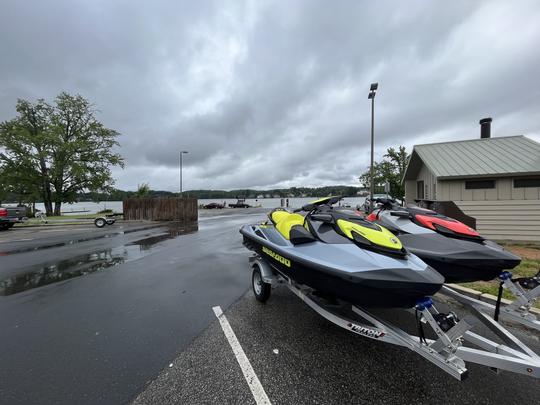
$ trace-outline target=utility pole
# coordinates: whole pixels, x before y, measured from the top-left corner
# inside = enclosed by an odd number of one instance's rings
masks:
[[[367,99],[371,99],[371,153],[370,176],[370,212],[372,212],[374,203],[373,199],[374,193],[374,103],[377,87],[378,89],[378,83],[372,83],[370,87],[370,92]]]
[[[183,154],[187,154],[189,152],[187,151],[181,151],[180,154],[180,196],[183,197],[183,191],[182,186],[183,186],[182,182],[182,178],[183,172],[182,174],[183,158]]]

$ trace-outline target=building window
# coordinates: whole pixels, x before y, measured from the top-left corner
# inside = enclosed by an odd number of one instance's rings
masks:
[[[527,179],[514,179],[514,188],[525,188],[540,187],[540,178],[531,178]]]
[[[468,181],[465,181],[465,189],[494,189],[495,187],[495,180],[472,180]]]

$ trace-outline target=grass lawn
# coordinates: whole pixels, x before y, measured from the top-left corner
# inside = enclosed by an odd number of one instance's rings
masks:
[[[505,245],[506,249],[522,257],[522,262],[515,268],[510,270],[513,274],[513,278],[526,277],[530,277],[536,275],[540,270],[540,246],[526,245]],[[471,283],[462,283],[463,286],[496,296],[498,295],[499,283],[496,279],[491,281],[482,281]],[[514,296],[505,289],[503,291],[503,298],[514,299]],[[540,302],[536,301],[535,307],[540,308]]]

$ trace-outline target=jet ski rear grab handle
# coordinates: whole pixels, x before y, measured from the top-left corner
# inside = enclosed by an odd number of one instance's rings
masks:
[[[439,338],[435,340],[409,334],[400,328],[371,313],[365,309],[349,304],[351,310],[363,320],[352,320],[332,310],[331,306],[326,306],[312,298],[313,289],[298,284],[272,267],[265,259],[257,255],[249,258],[250,269],[258,266],[264,282],[273,285],[284,284],[296,295],[316,312],[331,322],[349,331],[365,337],[408,348],[440,368],[458,380],[464,380],[468,373],[466,361],[490,367],[498,372],[504,370],[540,378],[540,357],[501,325],[469,303],[460,301],[472,314],[464,317],[448,330],[443,331],[433,316],[439,314],[430,298],[418,304],[416,309],[421,316],[421,321],[428,324]],[[480,323],[484,324],[502,340],[503,344],[491,340],[471,331],[472,327]],[[465,340],[480,348],[464,347]]]

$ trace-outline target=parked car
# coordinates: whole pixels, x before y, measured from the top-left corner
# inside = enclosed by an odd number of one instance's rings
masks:
[[[202,207],[205,209],[223,209],[225,206],[222,204],[214,202],[207,204]]]
[[[26,220],[26,207],[0,207],[0,230],[5,230],[13,227],[16,223],[20,223]]]
[[[252,207],[246,203],[245,204],[245,199],[238,199],[236,203],[229,204],[229,207],[234,208],[247,208]]]

